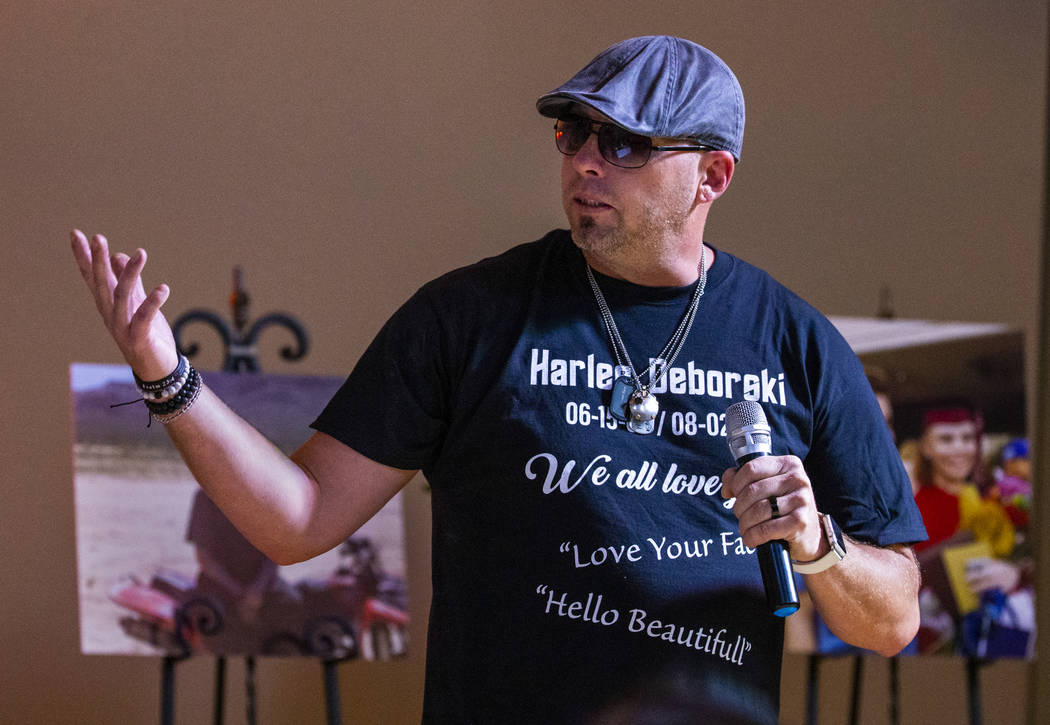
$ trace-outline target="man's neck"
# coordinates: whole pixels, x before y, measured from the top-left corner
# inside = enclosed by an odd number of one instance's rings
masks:
[[[584,250],[583,254],[589,265],[598,272],[607,276],[628,281],[638,285],[658,287],[689,285],[698,279],[700,256],[699,252],[683,252],[675,255],[655,256],[628,259],[621,256],[608,256]],[[702,249],[705,256],[705,266],[710,270],[715,260],[715,251],[703,244]]]

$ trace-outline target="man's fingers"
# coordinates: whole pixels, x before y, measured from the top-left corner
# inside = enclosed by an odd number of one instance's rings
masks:
[[[146,251],[138,248],[131,256],[118,252],[110,253],[107,239],[102,234],[89,237],[76,228],[70,233],[71,247],[82,276],[93,295],[100,315],[121,352],[136,371],[152,374],[163,368],[165,370],[155,376],[160,379],[176,366],[177,354],[170,329],[160,313],[160,309],[171,293],[166,285],[159,285],[147,295],[142,282],[142,272],[147,260]]]
[[[144,250],[138,249],[131,258],[123,254],[116,254],[113,258],[113,270],[119,277],[114,290],[113,296],[114,310],[120,313],[122,322],[128,323],[135,313],[138,305],[145,295],[142,291],[141,273],[146,261],[146,256]]]
[[[96,300],[99,309],[108,323],[112,310],[112,298],[113,290],[116,285],[116,279],[111,266],[108,249],[108,243],[105,237],[101,235],[94,235],[91,240],[90,245],[92,268],[92,278]]]
[[[780,466],[775,464],[775,459],[768,457],[761,457],[746,463],[739,467],[726,470],[723,475],[723,498],[738,498],[747,493],[750,488],[760,481],[780,472]]]
[[[88,241],[85,235],[79,230],[75,229],[71,231],[70,237],[72,250],[81,275],[90,288],[92,285],[92,257]]]
[[[77,228],[71,231],[71,247],[81,275],[93,298],[97,308],[108,328],[109,324],[108,308],[109,290],[106,282],[107,274],[104,268],[108,265],[108,261],[104,257],[100,258],[98,253],[99,245],[95,240],[89,241],[86,235]],[[103,280],[101,290],[99,279]]]
[[[761,457],[734,469],[726,470],[723,479],[723,496],[735,499],[733,507],[745,545],[752,547],[774,538],[794,541],[810,530],[811,510],[815,511],[810,483],[800,460],[791,455]],[[774,511],[773,500],[777,503]]]
[[[119,279],[130,260],[129,256],[123,253],[118,252],[111,254],[111,266],[119,284]]]
[[[150,293],[138,307],[131,319],[129,327],[129,334],[132,339],[142,339],[149,334],[149,329],[160,310],[169,297],[170,291],[167,285],[162,284],[155,288]]]
[[[780,519],[793,519],[796,511],[800,511],[809,504],[807,498],[800,489],[794,489],[781,492],[773,491],[767,496],[756,500],[746,509],[739,512],[739,521],[741,530],[765,524]]]
[[[808,480],[800,460],[793,456],[766,456],[749,461],[739,468],[727,471],[723,479],[724,487],[728,489],[727,497],[743,498],[749,506],[754,500],[771,495],[774,480],[778,487],[781,481],[793,479]]]

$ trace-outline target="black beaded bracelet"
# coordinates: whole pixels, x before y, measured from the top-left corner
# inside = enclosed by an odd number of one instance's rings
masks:
[[[147,406],[153,419],[163,424],[168,424],[183,414],[194,404],[203,388],[203,378],[194,368],[190,367],[190,371],[185,385],[174,398],[164,403],[159,404],[147,402]]]
[[[162,401],[146,400],[146,405],[152,416],[156,419],[169,415],[188,405],[191,400],[196,397],[202,382],[200,375],[197,370],[190,365],[185,382],[173,396]]]
[[[152,413],[156,413],[160,415],[165,415],[175,410],[179,407],[188,399],[197,383],[198,378],[198,374],[195,369],[191,367],[188,372],[185,382],[177,393],[167,400],[160,401],[148,399],[145,401],[147,407]]]

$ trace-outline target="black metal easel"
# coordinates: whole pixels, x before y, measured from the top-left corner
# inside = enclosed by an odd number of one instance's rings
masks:
[[[817,725],[819,708],[819,668],[826,656],[819,654],[810,654],[808,658],[808,666],[806,696],[806,725]],[[860,721],[860,708],[864,667],[864,655],[856,653],[853,657],[849,725],[857,725]],[[891,657],[889,661],[889,722],[893,725],[899,725],[899,657]],[[972,725],[980,725],[978,720]]]
[[[262,331],[273,325],[283,326],[296,337],[297,347],[284,346],[281,350],[281,355],[285,360],[296,361],[304,357],[308,349],[308,338],[304,327],[291,316],[281,313],[270,313],[258,319],[248,328],[247,319],[250,299],[243,286],[243,274],[240,266],[233,269],[233,288],[230,298],[233,322],[232,330],[221,316],[209,310],[195,309],[180,316],[171,327],[179,351],[190,359],[198,353],[199,347],[196,343],[182,344],[182,331],[185,325],[192,322],[201,322],[210,326],[219,334],[224,346],[223,372],[245,372],[259,372],[256,344]]]
[[[970,718],[970,725],[981,725],[982,721],[981,702],[979,682],[979,669],[990,662],[988,660],[972,656],[967,658],[966,663],[968,702]]]
[[[967,686],[969,721],[970,725],[982,725],[982,714],[979,675],[980,668],[989,664],[990,660],[972,656],[966,658],[965,666]],[[808,666],[806,704],[806,725],[817,725],[819,705],[819,667],[825,657],[819,654],[810,654],[808,658]],[[860,722],[860,704],[863,674],[863,655],[856,654],[853,663],[849,724],[854,725]],[[899,725],[900,720],[899,691],[899,657],[889,658],[889,721],[891,725]]]
[[[248,327],[247,318],[250,299],[243,287],[243,275],[240,266],[233,269],[233,288],[230,298],[233,323],[232,329],[221,316],[209,310],[195,309],[180,316],[171,327],[179,351],[190,359],[198,353],[199,347],[196,343],[182,344],[182,331],[187,323],[201,322],[210,326],[219,334],[224,346],[223,372],[258,372],[257,344],[260,334],[265,328],[275,325],[283,327],[295,335],[296,347],[284,346],[280,354],[286,361],[300,360],[307,352],[308,340],[305,328],[295,319],[285,314],[273,313],[261,317]],[[174,725],[175,665],[190,656],[191,649],[183,633],[188,624],[204,633],[213,633],[222,627],[221,616],[212,608],[195,607],[199,602],[191,601],[178,608],[175,619],[175,640],[180,651],[163,657],[161,692],[161,725]],[[307,639],[308,653],[321,658],[328,725],[340,725],[340,702],[336,664],[357,654],[357,644],[352,635],[341,629],[332,632],[320,626]],[[222,725],[224,716],[226,657],[220,655],[216,660],[213,709],[213,724]],[[255,658],[249,655],[245,659],[246,687],[246,716],[248,725],[255,724]]]
[[[807,725],[816,725],[819,708],[819,672],[820,664],[823,658],[820,654],[809,654],[808,659],[807,683],[806,692],[806,721]]]

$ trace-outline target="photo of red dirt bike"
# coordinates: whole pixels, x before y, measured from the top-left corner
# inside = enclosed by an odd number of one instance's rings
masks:
[[[132,574],[122,578],[109,589],[109,599],[133,615],[120,617],[119,624],[127,635],[158,648],[164,655],[185,656],[193,654],[299,656],[312,656],[327,660],[384,660],[406,654],[408,633],[407,593],[404,580],[382,572],[374,544],[366,537],[351,537],[338,548],[339,560],[336,569],[326,579],[303,579],[292,585],[280,579],[266,593],[253,616],[246,616],[240,602],[203,582],[202,578],[163,568],[158,569],[147,583]]]

